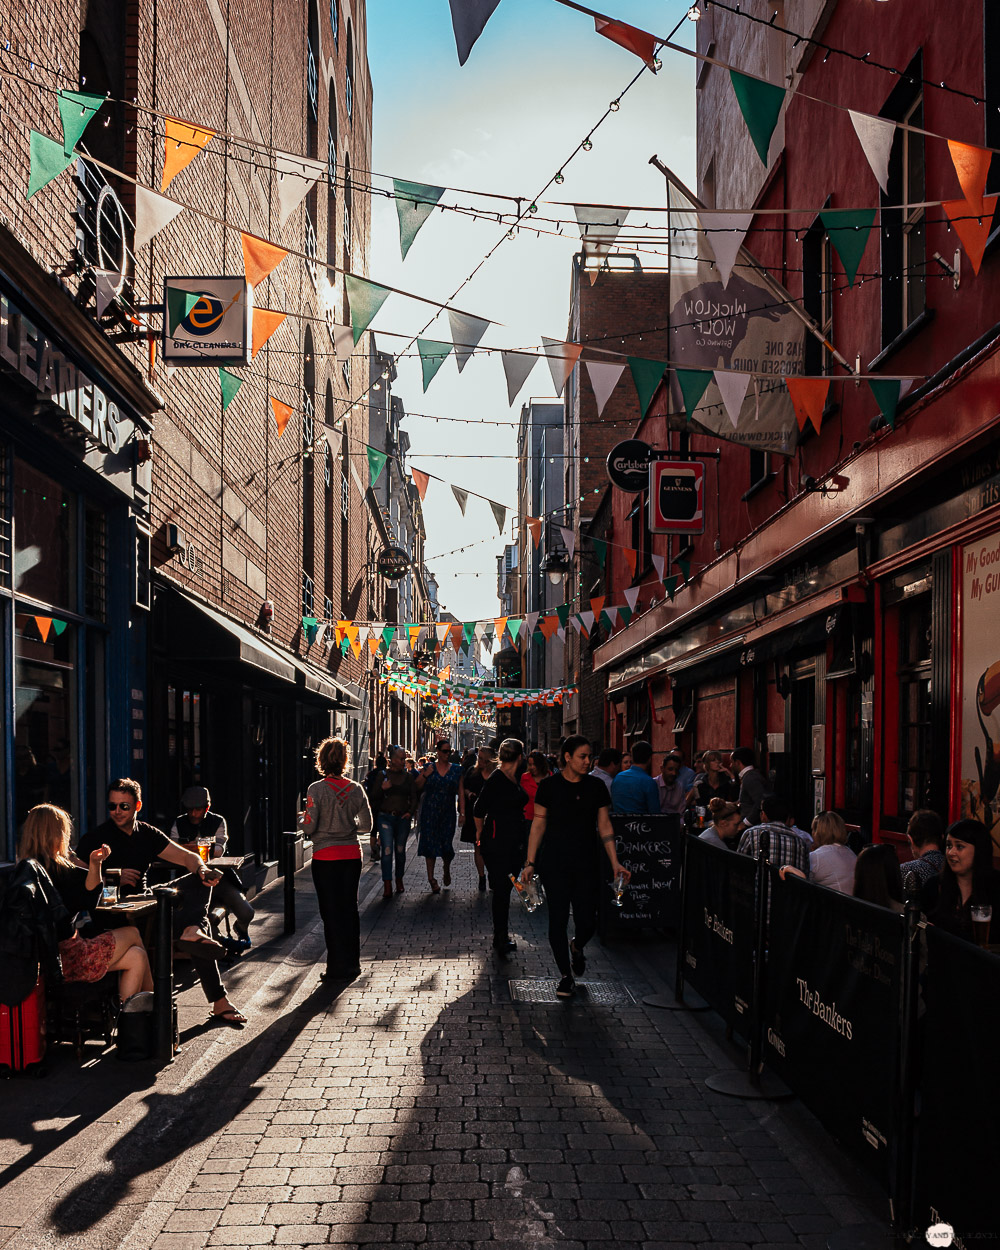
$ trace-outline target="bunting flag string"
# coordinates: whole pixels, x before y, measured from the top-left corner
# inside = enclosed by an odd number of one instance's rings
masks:
[[[428,386],[452,350],[453,344],[418,337],[416,341],[421,364],[423,385],[423,392],[426,393]]]
[[[29,141],[29,180],[26,198],[29,199],[55,179],[72,164],[74,157],[65,153],[62,144],[32,129]]]
[[[603,411],[626,367],[624,363],[586,361],[586,367],[597,405],[598,417],[602,415]]]
[[[420,500],[424,500],[429,482],[429,475],[417,469],[411,467],[410,472]]]
[[[76,145],[82,137],[90,122],[105,102],[105,97],[101,95],[62,89],[57,94],[58,107],[63,130],[63,148],[65,156],[72,156]]]
[[[419,231],[444,194],[446,188],[392,178],[399,230],[401,257],[405,260],[408,252]]]
[[[253,359],[286,319],[287,313],[255,307],[252,313],[251,344],[251,359]]]
[[[315,185],[327,172],[325,164],[315,159],[306,158],[283,152],[275,152],[276,186],[278,210],[278,227],[283,228],[292,214]]]
[[[385,467],[388,457],[386,453],[367,445],[366,449],[369,471],[369,482],[370,488],[374,489]]]
[[[220,367],[219,372],[220,383],[222,394],[222,411],[225,412],[245,380]]]
[[[730,69],[730,77],[735,95],[755,148],[763,164],[767,166],[770,143],[786,98],[785,89],[767,81]]]
[[[188,166],[213,137],[216,132],[172,117],[166,117],[165,123],[164,160],[160,191],[165,192],[172,181],[182,170]]]
[[[837,210],[824,210],[819,216],[834,248],[844,267],[849,286],[853,287],[858,268],[867,244],[870,232],[876,217],[876,209],[858,210],[841,209]]]
[[[241,240],[246,279],[250,286],[256,288],[277,266],[289,253],[267,240],[241,231]]]
[[[278,400],[272,396],[270,400],[277,427],[279,438],[283,433],[293,413],[292,407]]]

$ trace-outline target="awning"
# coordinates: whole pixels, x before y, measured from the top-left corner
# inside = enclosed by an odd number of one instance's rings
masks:
[[[316,664],[300,657],[290,656],[291,661],[295,666],[299,673],[301,683],[306,691],[330,702],[342,709],[360,710],[361,701],[332,677],[330,673]]]

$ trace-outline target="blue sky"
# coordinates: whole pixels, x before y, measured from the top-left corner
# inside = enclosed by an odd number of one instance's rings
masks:
[[[447,0],[368,0],[368,52],[374,91],[373,169],[376,173],[475,191],[534,197],[641,66],[637,58],[594,33],[593,19],[549,0],[502,0],[464,67],[458,65]],[[410,411],[462,420],[437,422],[416,414],[408,418],[412,465],[509,505],[516,503],[515,431],[483,421],[516,422],[523,398],[551,395],[549,372],[540,362],[510,409],[499,356],[475,357],[460,376],[449,359],[423,395],[418,359],[401,357],[395,390]],[[549,188],[546,199],[660,205],[664,181],[647,162],[654,153],[693,183],[694,147],[694,62],[678,54],[663,53],[664,69],[655,77],[647,72],[594,137],[592,152],[578,154],[566,168],[564,185]],[[502,347],[537,345],[541,336],[566,337],[572,255],[580,242],[576,231],[555,239],[526,232],[503,245],[455,301],[456,306],[497,322],[483,344]],[[370,272],[373,278],[444,302],[504,232],[495,220],[474,222],[443,211],[431,215],[403,264],[400,260],[396,215],[392,200],[373,197]],[[472,542],[472,550],[428,561],[441,582],[443,603],[462,620],[496,615],[496,556],[511,537],[512,512],[502,538],[487,504],[471,497],[464,520],[447,486],[432,481],[425,502],[428,558]],[[618,0],[603,11],[664,37],[689,6],[671,0]],[[376,337],[386,350],[401,350],[406,341],[388,334],[419,332],[433,310],[391,297],[374,323]],[[443,202],[497,206],[484,196],[448,195]],[[426,330],[428,338],[449,339],[446,322]],[[690,43],[694,26],[686,21],[677,38]]]

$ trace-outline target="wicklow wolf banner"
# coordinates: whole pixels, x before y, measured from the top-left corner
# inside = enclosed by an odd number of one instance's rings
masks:
[[[798,426],[784,376],[804,373],[806,328],[789,293],[735,242],[746,230],[731,221],[733,214],[717,215],[702,209],[671,172],[666,180],[669,232],[669,356],[671,363],[683,369],[721,371],[722,387],[714,377],[689,418],[713,436],[757,449],[791,456],[800,440]],[[669,375],[673,411],[684,412],[684,400],[675,372]]]
[[[900,994],[905,928],[903,917],[885,909],[794,878],[782,882],[772,869],[770,890],[771,906],[764,1012],[764,1062],[795,1092],[825,1126],[889,1190],[900,1028]]]

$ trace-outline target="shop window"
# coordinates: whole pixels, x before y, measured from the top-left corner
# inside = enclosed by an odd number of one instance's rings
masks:
[[[914,601],[901,605],[899,613],[899,651],[898,670],[899,692],[899,779],[898,814],[905,818],[914,811],[930,805],[932,759],[931,651],[931,599],[928,594]]]
[[[13,480],[14,550],[14,589],[19,595],[71,609],[75,608],[75,561],[76,497],[49,477],[19,459],[15,459]]]
[[[167,802],[174,802],[188,786],[203,783],[203,769],[202,748],[205,727],[203,723],[204,701],[200,691],[167,685],[167,755],[168,759]]]
[[[77,736],[76,675],[77,628],[70,622],[51,616],[21,610],[15,613],[15,773],[13,781],[15,822],[19,827],[28,811],[39,803],[55,803],[79,820],[79,793]]]

